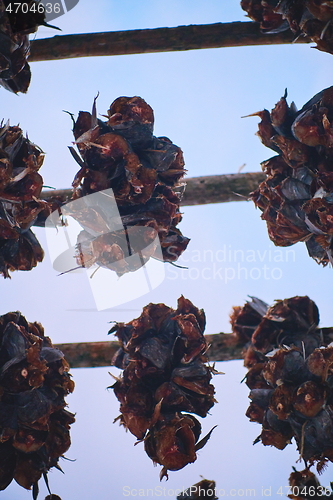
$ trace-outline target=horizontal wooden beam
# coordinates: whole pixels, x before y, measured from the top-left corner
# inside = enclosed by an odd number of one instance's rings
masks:
[[[73,343],[55,344],[55,346],[63,352],[67,361],[71,368],[94,367],[111,366],[113,356],[120,347],[120,343],[115,341],[108,341],[104,342],[95,342]],[[209,361],[225,361],[229,360],[242,359],[242,353],[244,346],[239,344],[235,344],[234,340],[230,334],[219,333],[221,334],[206,335],[205,337],[210,347],[207,352]]]
[[[67,361],[71,368],[111,366],[113,357],[121,345],[118,341],[108,341],[104,342],[93,342],[73,343],[55,344],[55,346],[63,352]],[[212,362],[219,361],[239,360],[243,358],[244,344],[237,342],[235,335],[228,333],[204,335],[209,347],[207,354],[208,360]],[[323,340],[321,345],[327,346],[333,342],[333,327],[323,327],[320,329]]]
[[[265,180],[266,176],[263,172],[251,172],[249,173],[227,174],[195,177],[187,179],[185,177],[186,187],[181,204],[182,206],[201,205],[206,204],[227,202],[236,201],[247,201],[250,193],[256,189],[261,182]]]
[[[259,22],[234,22],[232,23],[221,23],[198,25],[181,26],[169,28],[165,27],[161,28],[95,33],[66,35],[57,35],[50,38],[31,41],[31,54],[28,62],[56,60],[81,57],[106,56],[151,53],[227,47],[274,44],[291,44],[296,37],[290,30],[275,34],[264,34],[260,32]],[[310,40],[300,36],[295,43],[309,43]]]
[[[72,343],[55,344],[55,347],[59,349],[63,352],[65,357],[71,368],[93,367],[110,366],[112,358],[121,345],[118,342],[114,341],[104,342],[94,342]]]
[[[185,179],[186,187],[181,203],[182,206],[201,205],[214,203],[218,203],[234,201],[242,201],[247,200],[250,192],[255,190],[258,186],[267,176],[262,172],[252,172],[247,173],[216,175],[196,177]],[[46,200],[52,197],[56,197],[61,198],[65,204],[70,199],[72,192],[71,188],[61,190],[46,190],[41,193],[41,198]]]

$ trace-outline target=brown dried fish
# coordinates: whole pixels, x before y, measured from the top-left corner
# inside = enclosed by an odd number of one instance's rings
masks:
[[[49,204],[39,198],[44,181],[38,171],[42,165],[44,157],[42,150],[28,140],[18,126],[10,126],[8,122],[5,124],[1,123],[0,130],[0,272],[5,278],[10,277],[9,271],[20,270],[30,270],[43,260],[44,253],[37,239],[31,229],[40,212],[50,213]]]
[[[215,402],[213,386],[210,382],[215,369],[206,364],[206,358],[204,354],[208,347],[203,334],[205,323],[204,311],[198,309],[188,300],[181,296],[178,301],[178,307],[176,311],[163,304],[150,304],[144,308],[140,317],[126,324],[118,323],[109,331],[116,335],[123,345],[113,359],[113,364],[123,369],[123,374],[112,387],[116,396],[120,402],[120,423],[140,440],[144,440],[146,452],[153,461],[163,466],[161,477],[167,476],[167,470],[177,470],[196,460],[196,451],[207,443],[211,433],[198,442],[201,431],[201,425],[193,416],[182,412],[194,413],[204,418]]]
[[[27,61],[30,51],[29,35],[37,31],[38,26],[42,25],[52,27],[45,22],[45,11],[37,1],[19,2],[14,3],[7,0],[0,0],[0,85],[10,91],[15,93],[22,92],[27,92],[30,83],[31,75],[30,68]]]
[[[333,174],[332,170],[333,150],[333,86],[322,91],[315,96],[298,112],[293,104],[288,106],[285,94],[269,114],[267,110],[256,114],[262,118],[258,134],[265,145],[280,154],[262,163],[262,168],[267,177],[250,196],[256,205],[262,212],[261,218],[266,221],[269,236],[276,246],[289,246],[301,241],[306,243],[309,255],[324,266],[333,262]]]
[[[218,497],[216,497],[216,483],[212,480],[202,479],[201,481],[195,484],[188,488],[179,495],[177,496],[177,500],[197,500],[206,498],[210,498],[212,500],[218,500]]]
[[[319,313],[316,304],[306,296],[302,297],[297,296],[289,299],[279,300],[271,307],[256,298],[241,307],[235,307],[231,319],[235,339],[246,332],[245,341],[245,366],[250,368],[245,378],[246,382],[251,391],[248,397],[252,400],[245,415],[252,421],[260,423],[262,427],[260,435],[255,441],[281,449],[285,448],[294,437],[301,457],[309,466],[317,462],[317,467],[322,468],[327,461],[333,461],[333,347],[328,329],[319,329]]]
[[[95,236],[99,226],[96,222],[93,228],[84,226],[85,232],[79,238],[76,257],[78,264],[83,267],[89,267],[94,264],[114,270],[119,276],[130,271],[134,271],[151,257],[168,262],[174,262],[187,247],[189,239],[183,236],[177,227],[182,218],[179,208],[181,199],[179,183],[185,173],[183,154],[180,148],[165,137],[156,138],[153,134],[154,116],[152,108],[140,97],[120,97],[112,103],[108,111],[106,123],[97,118],[95,98],[92,113],[80,112],[73,129],[75,140],[80,156],[73,147],[69,149],[81,167],[73,182],[74,192],[73,200],[87,195],[111,188],[118,207],[124,230]],[[144,253],[142,262],[135,264],[128,257],[148,246],[149,250]],[[82,225],[82,214],[72,214]],[[104,211],[103,217],[104,224],[108,225],[108,214]],[[134,248],[128,248],[134,234]],[[149,246],[154,240],[160,243],[159,249],[156,245]]]
[[[41,476],[45,477],[51,467],[59,468],[58,460],[70,447],[69,427],[75,420],[74,415],[66,410],[65,396],[74,390],[74,384],[68,371],[69,367],[61,351],[53,347],[51,340],[45,336],[41,323],[29,323],[20,312],[11,312],[0,316],[0,490],[5,489],[13,479],[24,488],[38,490],[37,483]]]
[[[302,36],[306,36],[316,43],[316,48],[333,54],[333,28],[332,24],[333,16],[333,7],[331,3],[323,0],[241,0],[241,8],[246,11],[249,17],[260,24],[261,31],[264,33],[278,33],[289,29],[294,33],[296,37]]]

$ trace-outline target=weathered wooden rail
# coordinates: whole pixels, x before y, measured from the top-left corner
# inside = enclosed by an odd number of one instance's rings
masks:
[[[31,54],[28,62],[57,60],[71,58],[101,56],[108,56],[192,50],[231,47],[298,43],[309,43],[310,40],[304,37],[300,37],[295,40],[295,36],[290,30],[275,34],[264,34],[260,32],[259,22],[233,22],[231,23],[221,23],[160,28],[83,34],[59,35],[49,38],[31,41]]]
[[[92,367],[111,366],[113,356],[120,347],[120,343],[113,341],[107,341],[105,342],[92,342],[72,343],[56,344],[55,346],[63,352],[71,368]],[[244,346],[239,344],[235,344],[234,340],[230,334],[219,333],[221,334],[206,335],[205,337],[210,347],[207,352],[209,361],[225,361],[229,360],[242,359],[242,353]]]
[[[263,172],[251,172],[249,173],[243,173],[205,176],[195,177],[184,179],[186,183],[186,188],[181,202],[181,206],[201,205],[205,204],[247,200],[251,191],[255,190],[258,186],[266,177]],[[46,200],[51,197],[60,197],[65,202],[69,200],[72,193],[72,189],[62,189],[60,190],[46,190],[41,193],[41,198]]]

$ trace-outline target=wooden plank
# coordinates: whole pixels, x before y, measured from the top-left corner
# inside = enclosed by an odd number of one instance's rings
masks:
[[[119,348],[121,344],[117,341],[107,341],[105,342],[91,342],[75,343],[55,344],[55,346],[63,352],[67,361],[71,368],[111,366],[112,358]],[[223,333],[215,334],[205,335],[209,348],[207,352],[207,356],[210,362],[221,361],[238,360],[243,359],[244,344],[237,343],[234,335]],[[333,340],[333,327],[325,327],[320,329],[323,339],[322,345],[328,346]]]
[[[201,205],[206,204],[227,202],[236,201],[245,201],[249,198],[249,193],[257,188],[260,182],[265,181],[266,175],[262,172],[252,172],[247,173],[216,175],[196,177],[185,179],[186,187],[183,198],[181,202],[181,206]]]
[[[111,361],[113,356],[120,347],[120,343],[115,341],[107,341],[105,342],[93,342],[73,343],[55,344],[55,346],[63,352],[67,361],[71,368],[94,367],[111,366]],[[225,361],[229,360],[242,359],[242,353],[244,346],[239,344],[235,344],[234,340],[230,334],[219,333],[205,336],[210,347],[207,353],[209,361]]]
[[[273,44],[291,44],[296,37],[290,30],[275,34],[264,34],[260,32],[259,23],[251,22],[235,22],[231,23],[221,23],[158,28],[96,33],[65,35],[59,35],[49,38],[31,41],[31,54],[28,62],[56,60],[82,57],[105,56],[151,53],[188,50]],[[304,37],[299,37],[294,43],[309,43],[310,40]]]
[[[181,206],[201,205],[213,203],[218,203],[234,201],[243,201],[247,200],[249,193],[257,188],[260,183],[267,177],[263,172],[249,172],[251,173],[227,174],[221,175],[203,176],[184,179],[186,183],[186,188],[181,202]],[[41,198],[45,200],[56,196],[62,198],[64,203],[68,202],[72,193],[72,189],[63,189],[61,190],[46,190],[41,193]]]
[[[114,341],[104,342],[93,342],[73,343],[55,344],[55,346],[63,352],[67,361],[72,369],[73,368],[111,366],[111,361],[113,356],[119,348],[120,344]]]

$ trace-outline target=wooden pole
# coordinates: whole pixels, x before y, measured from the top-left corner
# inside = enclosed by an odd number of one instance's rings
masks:
[[[213,203],[218,203],[234,201],[247,201],[249,193],[257,188],[260,183],[267,177],[263,172],[251,172],[249,173],[216,175],[196,177],[185,179],[186,187],[181,203],[182,206],[201,205]],[[41,198],[47,200],[53,197],[58,197],[58,199],[62,199],[64,203],[68,202],[72,193],[72,189],[64,189],[62,190],[46,190],[41,193]]]
[[[236,201],[247,201],[250,193],[256,189],[261,182],[265,180],[266,176],[263,172],[252,172],[248,173],[230,174],[195,177],[187,179],[185,177],[186,187],[183,198],[181,202],[181,206],[201,205],[206,204],[227,202]]]
[[[55,347],[59,349],[64,353],[65,357],[71,368],[93,367],[112,366],[112,359],[114,355],[120,347],[120,343],[115,341],[107,341],[105,342],[93,342],[75,343],[55,344]],[[207,352],[209,361],[224,361],[229,360],[242,359],[242,353],[244,346],[240,344],[236,344],[232,335],[221,333],[220,334],[206,335],[205,337],[210,347]]]
[[[231,23],[219,23],[203,25],[193,25],[168,28],[145,29],[122,31],[55,36],[51,38],[35,40],[31,40],[31,54],[28,62],[56,60],[81,57],[106,56],[151,53],[188,50],[275,44],[291,44],[296,37],[290,30],[275,34],[264,34],[260,32],[259,22],[233,22]],[[309,38],[299,37],[294,43],[309,43]]]
[[[67,361],[71,368],[111,366],[113,356],[122,345],[117,341],[109,341],[107,342],[91,342],[77,343],[55,344],[55,346],[63,352]],[[219,333],[219,334],[204,335],[209,347],[207,352],[207,356],[210,362],[221,361],[238,360],[243,359],[244,344],[237,343],[236,336],[232,334]],[[327,346],[333,342],[333,327],[324,327],[319,329],[323,340],[321,345]]]

